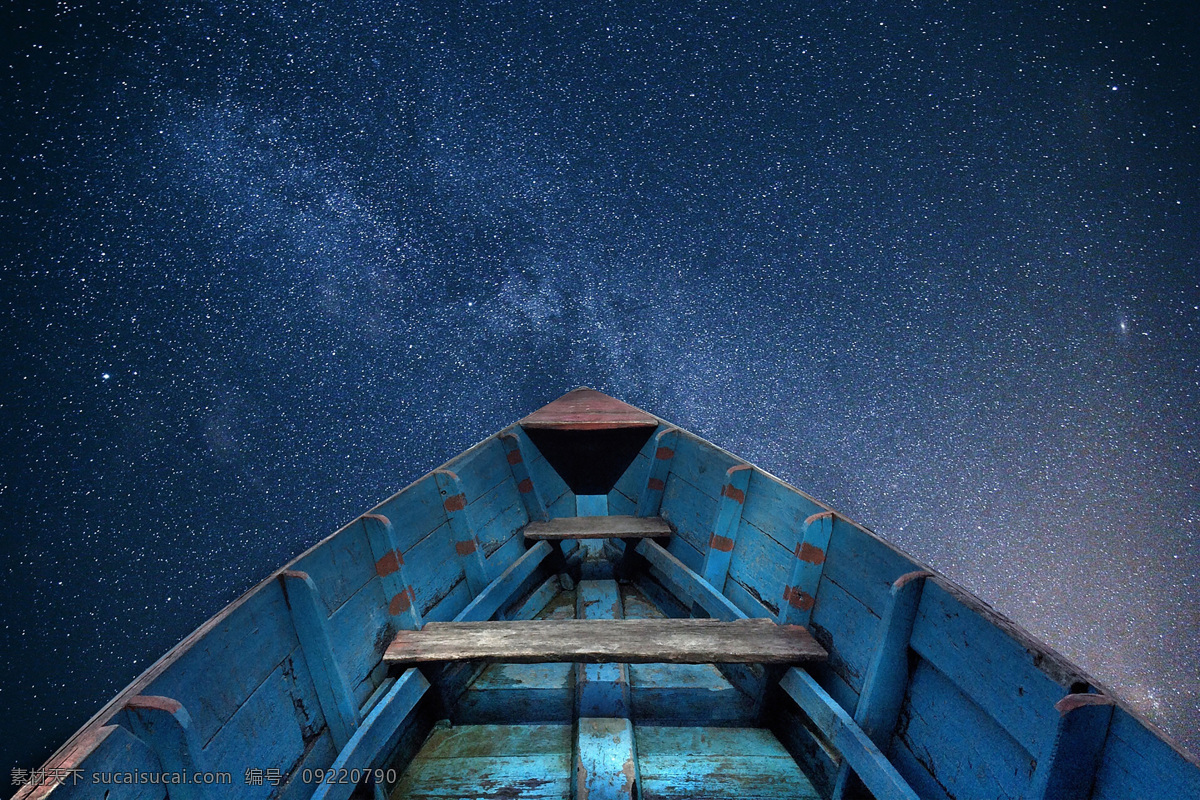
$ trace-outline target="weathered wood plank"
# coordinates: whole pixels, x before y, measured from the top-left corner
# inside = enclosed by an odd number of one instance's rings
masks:
[[[638,726],[635,731],[643,800],[690,800],[695,797],[710,800],[818,800],[820,795],[781,744],[769,731],[757,728]]]
[[[893,582],[902,575],[924,567],[883,540],[841,517],[835,515],[822,576],[838,583],[842,588],[865,605],[876,617],[881,616],[888,603]]]
[[[467,500],[463,483],[456,474],[447,470],[438,470],[434,473],[440,493],[443,498],[443,506],[453,539],[456,553],[462,565],[472,595],[476,595],[484,589],[490,581],[483,555],[466,510]]]
[[[667,480],[675,453],[675,449],[678,436],[678,428],[665,428],[652,437],[654,444],[653,452],[646,465],[645,477],[638,491],[636,515],[640,517],[651,517],[658,516]]]
[[[746,500],[742,513],[742,519],[765,533],[791,553],[800,542],[804,520],[820,512],[830,510],[802,493],[756,468],[751,475]]]
[[[405,574],[411,582],[416,606],[424,622],[431,619],[430,612],[450,594],[456,585],[465,580],[464,565],[457,553],[453,535],[446,521],[443,525],[413,545],[404,555],[406,563],[412,564],[415,568]],[[455,613],[463,607],[459,606]]]
[[[552,552],[552,548],[547,542],[538,542],[513,563],[474,598],[455,618],[455,622],[483,621],[491,619],[505,603],[511,599],[514,592],[534,573],[544,560]]]
[[[290,565],[290,569],[308,574],[331,612],[338,608],[368,581],[376,576],[375,563],[378,559],[362,525],[351,523],[338,531],[319,545],[304,553]]]
[[[567,800],[571,797],[572,729],[571,724],[507,725],[439,725],[435,728],[402,777],[392,796],[393,800],[441,799],[450,800],[482,799],[507,800],[518,797],[530,800]]]
[[[761,604],[772,611],[769,616],[778,620],[782,597],[782,589],[788,582],[794,557],[791,552],[764,533],[743,519],[739,531],[731,557],[727,581],[723,589],[732,596],[732,584],[740,584]]]
[[[462,480],[467,506],[472,505],[499,484],[511,482],[511,474],[503,445],[496,437],[490,437],[452,459],[439,469],[452,472]]]
[[[634,748],[634,731],[629,719],[613,718],[582,717],[578,719],[573,782],[574,796],[580,800],[637,800],[640,796],[638,785],[638,768]]]
[[[746,499],[746,493],[753,467],[744,464],[731,467],[727,470],[725,483],[722,488],[717,514],[709,541],[701,574],[711,584],[720,590],[724,587],[741,520],[742,509]]]
[[[459,579],[445,593],[437,598],[435,604],[427,610],[423,610],[423,617],[426,623],[433,621],[450,621],[474,598],[460,569],[458,573]],[[451,555],[450,560],[453,565],[455,559]]]
[[[335,662],[350,686],[358,706],[362,704],[378,685],[378,680],[371,677],[379,663],[384,649],[397,628],[397,618],[389,613],[380,581],[370,581],[330,617],[327,624]]]
[[[372,710],[329,768],[336,772],[342,770],[366,770],[378,766],[378,760],[389,741],[398,735],[398,731],[406,718],[429,688],[429,683],[417,669],[410,669],[403,674],[383,698]],[[313,795],[313,800],[348,800],[356,787],[349,783],[322,783]]]
[[[488,557],[526,524],[528,520],[526,511],[513,482],[506,480],[491,489],[483,496],[466,507],[465,512],[484,556]]]
[[[552,575],[544,580],[519,606],[513,609],[505,618],[510,619],[531,619],[537,616],[553,599],[560,590],[560,584],[557,575]]]
[[[594,430],[635,427],[655,427],[659,424],[657,418],[637,408],[590,388],[580,387],[551,402],[520,420],[519,425],[525,428],[537,428],[575,430]]]
[[[721,489],[725,482],[726,473],[729,468],[740,463],[738,459],[708,442],[686,431],[680,430],[676,438],[675,457],[672,461],[670,481],[681,480],[688,483],[714,502],[720,498]],[[710,515],[705,521],[706,526],[712,521]]]
[[[571,723],[575,718],[574,663],[552,663],[522,664],[495,663],[489,664],[458,699],[452,714],[456,724],[489,724]]]
[[[545,522],[534,522],[525,527],[524,535],[528,540],[544,540],[624,538],[656,538],[672,536],[672,531],[668,523],[660,517],[621,516],[589,516],[556,518]]]
[[[445,522],[445,514],[442,508],[442,500],[434,474],[427,474],[369,511],[385,517],[391,521],[399,538],[398,549],[405,553],[419,541]]]
[[[58,800],[109,800],[114,784],[99,777],[130,772],[160,772],[162,767],[156,755],[146,744],[120,725],[109,725],[87,730],[74,740],[72,744],[49,760],[42,768],[47,780],[29,783],[17,790],[12,800],[42,800],[48,796]],[[120,787],[120,800],[165,800],[166,790],[163,784],[125,784]],[[53,775],[62,775],[63,781],[53,780]],[[81,775],[77,783],[76,774]]]
[[[314,583],[306,573],[295,571],[283,571],[278,576],[285,594],[301,649],[316,691],[320,706],[336,747],[344,747],[359,724],[358,706],[354,699],[351,689],[335,660],[330,638],[326,611]]]
[[[272,794],[273,786],[246,786],[242,778],[246,769],[275,767],[285,775],[304,757],[307,743],[320,734],[325,722],[305,659],[298,650],[269,676],[205,746],[204,755],[210,768],[231,772],[235,782],[223,790],[226,795],[241,789],[239,796],[250,798],[265,798]]]
[[[552,661],[647,663],[797,663],[823,660],[828,656],[805,629],[798,626],[779,626],[767,620],[738,620],[731,622],[709,619],[644,619],[636,620],[580,620],[429,623],[420,631],[399,631],[383,659],[392,665],[440,661],[488,660],[528,663]]]
[[[529,521],[537,521],[549,519],[545,501],[539,488],[533,481],[526,463],[527,453],[522,447],[520,438],[514,433],[510,432],[499,435],[505,450],[506,459],[509,464],[514,482],[526,508]],[[536,451],[531,445],[529,449],[531,454]]]
[[[548,514],[553,519],[568,517],[575,517],[577,509],[575,494],[568,489],[548,504]]]
[[[917,795],[878,748],[844,710],[803,670],[792,668],[785,673],[780,685],[797,703],[850,764],[877,800],[920,800]]]
[[[201,741],[208,741],[270,674],[299,646],[281,588],[276,580],[270,580],[259,585],[234,608],[203,633],[203,646],[197,646],[199,639],[192,640],[191,646],[181,652],[167,668],[141,689],[141,694],[173,697],[192,712],[192,724]]]

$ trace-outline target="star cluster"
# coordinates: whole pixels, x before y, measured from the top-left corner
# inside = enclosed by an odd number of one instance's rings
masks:
[[[113,694],[186,633],[277,566],[391,492],[511,421],[577,385],[594,386],[682,425],[820,497],[962,584],[1085,667],[1195,751],[1200,749],[1200,682],[1193,634],[1200,619],[1200,106],[1195,15],[1180,5],[1067,3],[1035,10],[922,3],[734,4],[385,3],[286,2],[60,3],[52,10],[7,8],[0,190],[0,329],[3,333],[0,445],[0,715],[5,721],[0,766],[33,767]]]

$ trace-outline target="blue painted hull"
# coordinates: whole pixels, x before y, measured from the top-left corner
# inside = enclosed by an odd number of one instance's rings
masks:
[[[520,424],[498,433],[417,481],[307,551],[215,616],[142,674],[61,748],[17,798],[100,798],[591,797],[852,797],[868,791],[881,798],[1095,798],[1099,800],[1200,797],[1200,766],[1143,719],[1071,664],[966,592],[821,503],[687,432],[653,418],[645,443],[605,495],[576,495]],[[390,672],[382,657],[396,632],[433,621],[589,617],[762,617],[806,626],[830,654],[827,662],[807,668],[700,664],[436,664]],[[579,543],[527,543],[522,531],[531,520],[578,515],[662,516],[674,532],[667,544]]]

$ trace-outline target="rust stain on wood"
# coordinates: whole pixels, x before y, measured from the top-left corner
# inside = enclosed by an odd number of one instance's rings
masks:
[[[411,608],[415,594],[413,589],[410,585],[402,592],[395,595],[390,602],[388,608],[390,614],[397,615],[406,612]]]
[[[729,498],[740,504],[744,503],[745,497],[745,493],[741,490],[729,484],[722,486],[721,495]]]
[[[389,550],[384,556],[377,560],[376,565],[376,574],[381,577],[389,575],[397,571],[404,562],[403,557],[400,553],[394,550]]]
[[[657,478],[650,478],[647,485],[649,490],[656,491],[665,491],[665,482]]]
[[[475,552],[477,548],[477,543],[475,539],[472,539],[464,541],[456,542],[455,547],[457,554],[461,556],[466,556]]]
[[[731,552],[734,547],[734,541],[729,538],[714,534],[710,536],[709,548],[715,550],[722,552]]]
[[[444,502],[444,507],[447,512],[452,512],[459,511],[465,508],[466,504],[465,496],[464,492],[447,498]]]
[[[508,452],[506,457],[509,464],[514,465],[522,462],[523,460],[521,452],[515,449]]]
[[[521,494],[528,494],[532,492],[534,488],[530,478],[525,478],[520,481],[517,486],[518,490]]]
[[[811,595],[797,587],[787,587],[784,592],[784,599],[793,607],[799,610],[804,611],[810,610],[815,604],[815,598]]]
[[[797,547],[795,553],[796,557],[800,560],[815,565],[822,565],[826,559],[825,553],[822,549],[810,544],[806,542],[802,542]]]
[[[667,447],[659,447],[656,452],[656,459],[661,460],[669,460],[673,458],[675,454],[674,449]]]

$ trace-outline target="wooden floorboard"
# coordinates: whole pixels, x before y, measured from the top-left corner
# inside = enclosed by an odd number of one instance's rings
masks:
[[[820,795],[792,758],[770,731],[754,728],[672,727],[654,725],[635,727],[643,800],[681,800],[695,798],[742,800],[817,800]]]
[[[388,664],[415,664],[424,662],[480,660],[525,663],[571,661],[579,663],[775,663],[793,664],[826,660],[828,654],[803,627],[778,625],[768,620],[740,620],[728,622],[709,619],[636,619],[628,620],[561,620],[428,623],[421,631],[399,631],[383,657]]]
[[[643,517],[616,515],[612,516],[562,517],[543,522],[533,522],[526,526],[524,533],[527,540],[556,540],[622,538],[653,538],[668,537],[672,535],[671,526],[661,517]]]
[[[571,795],[570,786],[572,739],[572,725],[466,725],[450,727],[443,724],[435,729],[403,775],[391,796],[392,800],[488,798],[498,800],[520,797],[542,800],[567,800]]]

